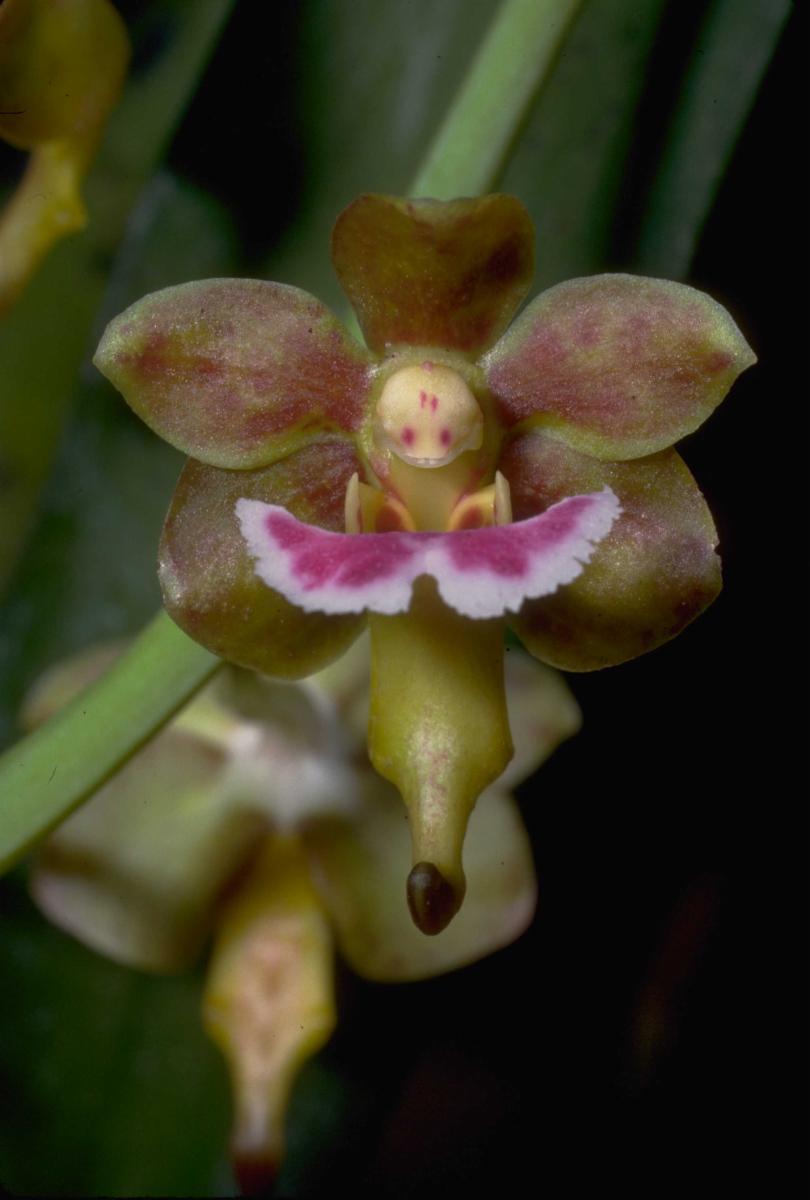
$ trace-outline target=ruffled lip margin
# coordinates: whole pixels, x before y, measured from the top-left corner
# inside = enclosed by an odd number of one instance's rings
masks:
[[[259,578],[303,611],[345,614],[367,611],[388,615],[408,611],[415,580],[424,574],[435,579],[442,601],[462,615],[478,619],[494,618],[519,609],[524,600],[549,595],[577,578],[622,511],[615,493],[607,486],[598,493],[568,497],[528,520],[506,525],[444,533],[428,532],[336,533],[299,521],[282,507],[244,498],[236,503],[236,514]]]

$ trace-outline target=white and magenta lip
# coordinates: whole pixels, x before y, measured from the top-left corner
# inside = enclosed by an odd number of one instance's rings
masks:
[[[464,616],[483,620],[519,610],[525,600],[548,595],[579,577],[598,543],[608,534],[622,509],[610,487],[597,493],[566,498],[533,518],[512,524],[441,533],[434,532],[336,533],[303,523],[281,507],[243,498],[236,503],[237,517],[260,579],[303,611],[345,614],[367,611],[390,615],[408,611],[414,581],[424,574],[435,579],[443,602]]]

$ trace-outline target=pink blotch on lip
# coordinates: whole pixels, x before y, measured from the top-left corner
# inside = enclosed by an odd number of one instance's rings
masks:
[[[329,585],[351,589],[361,587],[374,580],[385,579],[400,570],[403,558],[403,546],[399,538],[361,535],[353,546],[353,553],[347,557],[345,542],[318,536],[321,531],[298,522],[288,514],[272,512],[266,518],[266,531],[282,550],[292,552],[295,557],[295,574],[304,589],[310,591]]]
[[[412,445],[415,439],[415,432],[411,427],[405,426],[401,432],[400,439],[403,444],[408,446]]]
[[[486,571],[505,578],[519,578],[527,575],[533,556],[550,552],[572,534],[583,513],[592,504],[590,495],[567,498],[564,506],[555,511],[544,514],[547,519],[530,530],[526,522],[513,525],[487,527],[483,537],[479,531],[471,538],[472,530],[459,530],[448,544],[451,558],[456,569],[473,572]],[[516,528],[520,530],[519,536],[515,536]]]
[[[447,447],[451,444],[452,438],[452,434],[449,428],[443,428],[440,433],[440,441],[443,446]]]

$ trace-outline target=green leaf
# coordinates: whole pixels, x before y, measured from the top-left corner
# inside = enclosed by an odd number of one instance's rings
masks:
[[[381,8],[378,0],[356,0],[351,4],[311,5],[302,21],[299,70],[296,74],[293,109],[298,114],[303,181],[297,214],[278,241],[262,273],[307,288],[339,312],[346,303],[328,262],[329,235],[337,213],[359,193],[373,191],[403,194],[418,171],[420,156],[436,134],[436,114],[446,112],[464,81],[468,64],[494,15],[491,0],[414,0]],[[528,112],[498,188],[521,197],[536,223],[538,239],[538,289],[567,278],[603,269],[632,140],[647,62],[665,6],[664,0],[592,0],[580,9]],[[374,32],[373,53],[357,53],[369,43],[369,29]]]
[[[436,134],[409,190],[413,196],[452,199],[460,195],[478,195],[488,190],[499,176],[518,127],[541,80],[546,76],[582,0],[505,0],[469,68],[464,82]]]
[[[75,407],[43,506],[44,510],[14,592],[0,608],[0,738],[8,742],[16,727],[16,713],[27,685],[49,664],[99,639],[120,636],[142,627],[161,603],[156,576],[156,547],[169,498],[183,458],[136,421],[116,393],[96,371],[88,371],[75,395]],[[105,299],[97,318],[98,326],[146,292],[198,276],[232,273],[235,262],[235,236],[229,218],[213,201],[163,171],[153,178],[137,205],[108,281]]]
[[[47,925],[21,895],[19,880],[0,883],[0,974],[5,982],[0,999],[0,1073],[5,1091],[20,1099],[0,1130],[0,1178],[9,1190],[44,1194],[195,1195],[235,1195],[227,1155],[230,1102],[224,1062],[202,1033],[199,1011],[202,981],[198,974],[167,980],[145,977],[109,963]],[[4,607],[0,621],[7,635],[0,643],[2,705],[9,727],[23,686],[39,670],[75,648],[143,624],[159,602],[154,563],[157,538],[181,456],[140,427],[117,396],[99,376],[82,384],[36,536],[15,592]],[[155,176],[141,197],[108,281],[101,322],[145,292],[199,275],[232,271],[236,245],[231,224],[213,202],[165,172]],[[207,669],[205,653],[189,642],[190,654]],[[165,634],[183,638],[166,620]]]
[[[790,0],[714,0],[705,18],[686,73],[677,106],[663,148],[641,230],[635,264],[644,273],[675,278],[686,277],[701,232],[791,8]]]
[[[566,279],[604,270],[636,126],[646,67],[665,7],[663,0],[591,0],[579,14],[550,78],[533,107],[523,135],[501,183],[503,190],[520,196],[527,204],[537,226],[537,291]]]
[[[4,1094],[10,1098],[0,1128],[0,1181],[12,1194],[53,1195],[182,1195],[217,1196],[235,1194],[226,1155],[230,1107],[224,1062],[202,1033],[199,1014],[201,980],[197,973],[169,979],[148,977],[110,963],[47,925],[27,899],[17,878],[0,883],[0,1027],[9,1034],[0,1040],[0,1075]]]
[[[136,423],[117,394],[94,371],[77,394],[76,409],[46,501],[46,511],[15,593],[0,610],[0,621],[10,635],[0,642],[0,726],[11,732],[22,692],[37,672],[63,656],[94,641],[128,632],[142,624],[160,603],[155,570],[156,547],[168,497],[183,458]],[[235,259],[235,240],[229,219],[215,203],[168,174],[160,172],[143,192],[109,280],[100,322],[145,292],[198,275],[228,272]],[[183,702],[185,688],[196,686],[216,668],[216,659],[184,636],[164,616],[154,626],[153,640],[140,669],[118,681],[134,705],[117,736],[141,741]],[[48,774],[56,767],[52,783],[45,779],[45,802],[35,825],[46,829],[69,786],[91,791],[111,768],[108,752],[116,743],[116,730],[107,724],[73,717],[51,744]],[[37,760],[23,750],[14,767],[16,750],[6,764],[0,836],[0,860],[22,851],[20,819],[28,812],[26,791],[37,771]],[[180,670],[160,695],[167,652]]]
[[[293,283],[317,295],[338,312],[346,303],[329,263],[329,236],[337,213],[363,191],[404,195],[440,122],[462,84],[471,60],[487,32],[498,6],[491,0],[411,0],[407,4],[380,0],[342,0],[336,3],[309,3],[302,6],[295,74],[291,81],[290,108],[295,115],[301,171],[301,187],[295,215],[277,241],[261,273],[271,278]]]
[[[0,826],[0,869],[8,867],[88,797],[170,719],[219,666],[220,661],[181,632],[161,611],[124,656],[95,684],[40,728],[7,751],[0,760],[0,795],[3,799]]]

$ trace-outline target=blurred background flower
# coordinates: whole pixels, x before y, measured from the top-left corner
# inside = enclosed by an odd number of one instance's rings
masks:
[[[404,888],[411,838],[396,791],[372,770],[363,749],[368,718],[369,641],[363,636],[339,663],[300,684],[277,682],[231,667],[189,704],[170,725],[46,841],[33,860],[30,886],[35,902],[48,918],[92,948],[127,966],[161,973],[188,969],[216,930],[203,1005],[205,1026],[228,1058],[233,1086],[232,1154],[238,1181],[249,1191],[271,1187],[283,1159],[288,1098],[302,1064],[326,1042],[336,1025],[331,936],[358,975],[384,983],[430,978],[467,965],[507,945],[523,932],[535,913],[536,885],[529,843],[510,790],[528,776],[581,724],[579,710],[560,676],[516,651],[507,660],[507,697],[516,753],[505,774],[478,800],[465,848],[469,898],[462,917],[437,937],[425,938],[411,923]],[[85,689],[118,655],[112,647],[97,647],[53,668],[37,682],[24,707],[25,724],[33,728]]]

